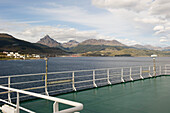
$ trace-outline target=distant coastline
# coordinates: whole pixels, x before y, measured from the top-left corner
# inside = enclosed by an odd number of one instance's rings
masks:
[[[5,60],[35,60],[44,59],[42,58],[28,58],[24,59],[16,58],[0,58],[0,61]]]
[[[37,57],[38,54],[40,58],[47,57],[97,57],[149,57],[153,54],[155,54],[162,57],[169,57],[170,55],[170,47],[162,48],[156,48],[152,46],[148,46],[146,47],[138,45],[134,46],[128,46],[121,43],[116,40],[106,40],[102,39],[102,40],[93,39],[89,39],[82,42],[78,42],[75,40],[70,40],[69,42],[65,43],[60,43],[53,39],[49,36],[48,35],[41,39],[37,43],[33,43],[18,39],[9,34],[1,33],[0,36],[0,43],[1,47],[0,48],[0,52],[2,52],[2,54],[0,54],[0,60],[19,60],[14,58],[21,58],[25,59],[26,58],[30,59],[33,57]],[[10,58],[2,58],[4,57],[12,57]]]

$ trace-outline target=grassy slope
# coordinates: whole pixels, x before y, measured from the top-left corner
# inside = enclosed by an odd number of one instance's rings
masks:
[[[105,50],[99,51],[87,52],[82,55],[87,56],[112,56],[119,55],[130,54],[132,56],[149,56],[153,54],[157,54],[159,56],[170,56],[170,51],[165,51],[149,50],[141,50],[130,48],[123,48],[118,50],[110,48],[106,48]]]
[[[100,45],[79,45],[75,47],[69,49],[70,52],[79,53],[83,53],[91,51],[92,52],[97,51],[101,51],[106,49],[109,48],[115,50],[113,49],[120,50],[126,48],[130,48],[128,47],[113,46],[101,45]]]
[[[60,49],[61,48],[51,48],[40,44],[34,43],[32,43],[25,41],[14,38],[6,38],[0,37],[0,51],[15,51],[23,53],[34,54],[32,53],[41,54],[54,54],[52,55],[56,54],[61,55],[59,54],[63,54],[67,53],[65,51]]]

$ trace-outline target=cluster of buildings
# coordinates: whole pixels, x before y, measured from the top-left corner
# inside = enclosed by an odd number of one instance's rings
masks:
[[[4,50],[3,54],[6,54],[7,57],[16,58],[24,59],[29,58],[40,58],[40,55],[34,54],[30,54],[32,55],[28,54],[26,54],[22,55],[24,54],[20,54],[17,52],[5,52]]]

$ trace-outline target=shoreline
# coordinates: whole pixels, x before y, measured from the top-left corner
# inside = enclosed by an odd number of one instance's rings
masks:
[[[11,60],[35,60],[44,59],[42,58],[28,58],[24,59],[14,58],[0,58],[0,61]]]
[[[15,58],[0,58],[0,61],[11,60],[36,60],[45,59],[43,58],[31,58],[21,59],[17,58],[19,59]],[[151,57],[149,56],[77,56],[80,57],[116,57],[114,58],[123,57],[132,57],[130,58],[137,57]],[[56,56],[59,57],[64,57],[62,58],[69,57],[75,58],[77,57],[67,56]],[[170,56],[158,56],[161,57],[170,57]],[[50,57],[49,56],[49,58],[50,58]],[[53,57],[52,56],[52,58],[53,58]]]

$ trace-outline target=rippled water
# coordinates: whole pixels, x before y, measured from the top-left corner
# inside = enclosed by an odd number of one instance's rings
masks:
[[[57,57],[53,58],[49,58],[48,63],[48,72],[59,72],[63,71],[84,70],[93,69],[106,68],[122,67],[139,66],[146,66],[153,65],[153,63],[152,58],[146,57]],[[14,75],[23,74],[40,73],[44,73],[45,71],[45,61],[44,59],[40,59],[38,60],[16,60],[0,61],[0,76]],[[11,81],[11,87],[19,89],[24,89],[28,88],[44,86],[44,81],[33,83],[27,84],[29,83],[19,84],[14,84],[16,83],[30,81],[42,80],[43,74],[38,76],[18,77],[12,77],[10,81]],[[51,92],[51,91],[54,93],[49,93],[53,95],[56,94],[65,93],[73,91],[72,88],[72,84],[70,81],[70,83],[63,85],[65,84],[51,84],[55,86],[49,87],[48,86],[48,91]],[[65,73],[63,74],[56,74],[48,76],[48,81],[49,83],[49,79],[52,79],[68,77],[70,78],[72,77],[72,73]],[[85,72],[81,73],[75,73],[75,77],[81,75],[91,75],[91,76],[86,77],[82,78],[75,78],[75,81],[82,81],[79,79],[83,79],[92,80],[92,73],[93,72]],[[167,64],[170,62],[170,58],[168,57],[161,57],[156,59],[157,63],[158,64],[162,65]],[[86,88],[90,87],[91,88],[93,87],[93,83],[91,80],[90,82],[79,84],[75,84],[77,90],[81,90],[80,86],[89,86],[84,88]],[[102,86],[108,83],[106,79],[100,81],[96,81],[97,86]],[[44,88],[33,90],[28,90],[30,91],[40,93],[44,93]],[[8,84],[8,78],[2,78],[0,81],[1,84]],[[113,78],[115,79],[111,80],[112,83],[116,83],[121,82],[120,80],[120,76],[117,77],[119,78]],[[7,94],[3,94],[5,95],[0,95],[0,97],[7,99]],[[16,97],[16,93],[11,93],[11,97]],[[103,71],[99,73],[96,72],[96,75],[102,73],[106,73],[106,71]],[[128,81],[129,77],[125,77],[124,79]],[[101,77],[106,78],[106,74]],[[66,89],[68,90],[60,91],[60,90],[62,89]],[[96,76],[96,80],[97,78],[99,76]],[[110,74],[112,73],[110,70]],[[135,75],[133,78],[135,79]],[[4,90],[0,90],[0,92],[2,91]],[[139,79],[139,75],[138,78],[136,79]]]
[[[49,72],[53,72],[77,70],[81,70],[92,69],[102,68],[121,67],[137,66],[144,65],[153,65],[152,58],[146,57],[56,57],[54,58],[49,58],[48,65],[48,70]],[[36,73],[40,73],[45,72],[45,61],[42,59],[38,60],[14,60],[4,61],[0,61],[0,76],[11,75],[21,74]],[[158,57],[157,60],[157,64],[162,64],[160,65],[167,64],[170,62],[170,57]]]

